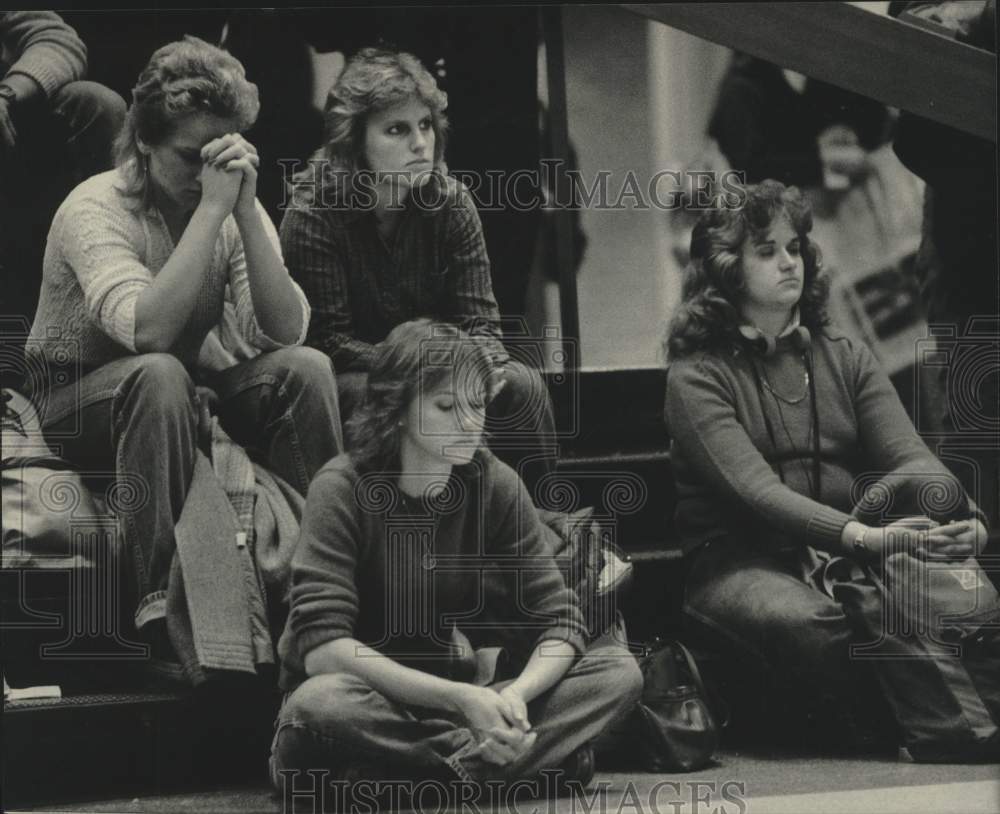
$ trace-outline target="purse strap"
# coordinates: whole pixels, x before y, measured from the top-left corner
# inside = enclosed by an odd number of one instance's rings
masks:
[[[720,699],[708,692],[704,683],[699,669],[691,653],[685,645],[675,639],[674,644],[682,654],[695,687],[700,695],[706,702],[707,707],[714,720],[716,716],[712,709],[713,706],[724,710],[726,714],[716,723],[720,729],[728,726],[729,722],[728,710]],[[711,698],[712,704],[708,703]]]

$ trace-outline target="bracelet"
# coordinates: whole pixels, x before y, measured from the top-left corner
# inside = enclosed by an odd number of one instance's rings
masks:
[[[852,548],[855,555],[859,558],[865,560],[869,558],[871,553],[865,542],[865,536],[867,531],[867,527],[862,526],[860,531],[855,535],[852,544]]]

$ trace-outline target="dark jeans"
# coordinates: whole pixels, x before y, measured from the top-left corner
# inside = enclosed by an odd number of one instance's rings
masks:
[[[4,308],[6,313],[25,317],[30,322],[36,308],[42,275],[42,263],[48,230],[56,209],[74,187],[90,176],[112,168],[112,144],[125,119],[126,105],[121,96],[95,82],[79,81],[62,86],[49,100],[15,110],[14,123],[18,133],[17,143],[12,155],[0,156],[0,266],[3,270]]]
[[[708,542],[695,556],[685,587],[684,612],[711,636],[712,642],[742,666],[747,664],[755,676],[766,678],[781,689],[812,688],[816,695],[843,696],[855,683],[849,653],[851,631],[841,606],[805,580],[803,573],[808,566],[799,552],[765,553],[750,548],[744,539],[728,538]]]
[[[693,553],[685,587],[684,614],[694,622],[693,630],[704,635],[732,661],[731,669],[747,668],[743,683],[757,679],[773,694],[794,693],[797,699],[849,699],[873,688],[872,678],[865,666],[850,659],[852,632],[841,605],[821,591],[809,577],[818,562],[816,553],[804,545],[798,550],[773,551],[758,542],[734,535],[708,542]],[[957,480],[947,475],[924,476],[893,472],[872,485],[867,494],[884,498],[855,508],[853,515],[862,522],[875,527],[906,516],[927,515],[941,523],[970,516],[964,493]]]
[[[82,377],[77,383],[52,390],[38,398],[43,429],[51,444],[66,458],[85,471],[114,473],[117,494],[108,498],[118,516],[126,549],[132,553],[137,628],[164,615],[167,580],[175,546],[173,532],[190,485],[198,442],[198,411],[194,382],[183,364],[170,354],[144,354],[118,359]],[[334,375],[328,357],[310,348],[290,347],[267,353],[210,376],[205,381],[220,398],[216,410],[225,431],[237,442],[266,460],[276,473],[305,495],[311,478],[324,463],[343,449]]]
[[[352,674],[330,674],[311,677],[285,697],[276,725],[272,754],[278,774],[285,770],[285,791],[312,782],[301,774],[310,769],[336,771],[361,766],[388,772],[385,779],[494,780],[531,779],[544,769],[557,769],[573,751],[597,738],[608,725],[630,711],[641,694],[643,680],[635,659],[628,650],[609,636],[594,642],[555,687],[528,703],[528,716],[538,737],[532,749],[507,767],[496,767],[471,754],[478,742],[476,735],[458,716],[443,711],[407,707],[392,701]],[[499,691],[509,681],[489,685]]]
[[[505,365],[507,384],[487,408],[486,435],[491,450],[518,473],[534,499],[535,486],[541,478],[555,470],[558,451],[552,403],[544,379],[538,371],[514,360],[509,360]],[[342,419],[346,423],[355,409],[362,403],[367,386],[368,374],[361,372],[346,372],[337,374]]]

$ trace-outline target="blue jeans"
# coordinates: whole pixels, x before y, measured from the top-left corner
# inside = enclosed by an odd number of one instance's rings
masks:
[[[175,547],[173,529],[183,507],[192,476],[198,440],[198,413],[195,384],[184,365],[171,354],[152,353],[125,357],[109,363],[81,377],[78,382],[40,394],[42,428],[53,447],[76,466],[88,472],[106,472],[115,476],[117,494],[109,500],[118,516],[126,550],[131,552],[137,628],[164,615],[167,580]],[[315,471],[343,448],[335,382],[329,358],[311,348],[292,347],[269,352],[204,379],[220,398],[216,410],[225,431],[237,442],[265,459],[275,472],[304,494]]]
[[[536,483],[546,475],[555,471],[558,452],[552,403],[544,379],[537,370],[512,359],[505,363],[507,384],[487,408],[486,434],[490,449],[517,472],[534,499]],[[336,375],[343,421],[347,422],[356,407],[362,403],[367,386],[368,374],[363,372],[343,372]]]
[[[367,766],[384,773],[385,780],[426,779],[475,781],[531,779],[544,769],[555,769],[577,749],[598,737],[609,724],[628,713],[641,696],[643,681],[634,656],[609,636],[594,642],[557,685],[528,704],[528,716],[538,737],[532,749],[507,767],[497,767],[472,754],[478,743],[475,733],[454,713],[405,706],[392,701],[352,674],[330,674],[311,677],[286,696],[277,719],[272,754],[278,772],[285,772],[285,793],[312,780],[299,776],[309,769],[340,772],[350,767]],[[490,684],[497,691],[509,682]]]

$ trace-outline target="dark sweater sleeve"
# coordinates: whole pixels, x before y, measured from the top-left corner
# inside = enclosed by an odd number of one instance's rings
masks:
[[[850,519],[848,515],[792,490],[783,483],[753,442],[738,419],[734,405],[735,399],[721,372],[702,357],[693,357],[672,362],[668,375],[666,395],[666,417],[672,440],[703,481],[723,499],[738,502],[770,525],[812,545],[829,550],[838,546],[843,528]]]
[[[311,315],[306,344],[328,354],[338,372],[369,370],[375,358],[375,346],[356,338],[350,296],[348,272],[335,230],[321,209],[304,204],[298,204],[286,210],[280,229],[281,246],[287,268],[305,294],[311,308]]]
[[[290,611],[288,626],[294,637],[292,648],[299,660],[304,660],[306,654],[317,646],[336,639],[353,636],[359,609],[355,572],[363,544],[357,516],[357,509],[353,486],[344,473],[333,468],[325,468],[316,476],[309,489],[298,540],[291,567]]]
[[[449,275],[453,281],[446,319],[460,325],[473,335],[481,335],[491,340],[491,352],[504,356],[499,321],[499,311],[492,288],[490,263],[480,218],[473,199],[464,185],[454,181],[457,185],[455,200],[450,209],[447,227],[445,256],[449,258]]]
[[[551,624],[536,637],[535,644],[549,640],[567,641],[581,655],[585,649],[586,627],[576,594],[566,584],[563,576],[545,543],[542,522],[525,487],[514,471],[494,457],[489,464],[495,474],[486,528],[493,530],[490,539],[491,554],[506,566],[513,563],[517,582],[516,590],[512,592],[522,618],[533,626],[543,625],[547,619]]]
[[[37,82],[48,98],[58,90],[68,83],[83,78],[87,64],[87,49],[77,33],[55,13],[47,11],[0,12],[0,46],[14,57],[7,73],[25,75]]]
[[[855,410],[861,447],[870,466],[879,471],[897,474],[930,475],[941,475],[951,480],[954,476],[931,451],[916,431],[903,406],[894,387],[867,346],[861,342],[850,342],[854,366]],[[975,514],[986,524],[986,518],[972,499],[967,497],[970,511]]]

